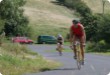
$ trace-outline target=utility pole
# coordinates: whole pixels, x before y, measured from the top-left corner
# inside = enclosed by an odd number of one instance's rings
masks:
[[[103,9],[102,14],[106,13],[105,12],[105,5],[106,1],[108,1],[110,4],[110,0],[106,0],[102,0],[102,4],[103,8],[102,11]]]
[[[102,0],[103,5],[102,3],[103,7],[102,15],[103,13],[104,15],[105,9],[105,4],[106,0]]]

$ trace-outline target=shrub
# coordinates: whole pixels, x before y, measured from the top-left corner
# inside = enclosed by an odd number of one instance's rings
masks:
[[[110,44],[110,40],[108,35],[110,35],[110,14],[106,14],[102,16],[101,17],[98,23],[99,23],[99,27],[98,28],[100,36],[100,38],[105,40],[106,42],[106,43]]]
[[[98,32],[97,34],[98,30],[98,19],[99,17],[95,15],[87,14],[85,17],[81,18],[81,23],[84,25],[87,37],[87,40],[90,40],[91,39],[95,41],[98,41],[97,37],[98,39]]]
[[[83,2],[80,0],[65,0],[65,4],[66,6],[75,10],[79,13],[82,15],[80,16],[84,16],[83,17],[87,15],[85,14],[92,14],[92,12],[88,6]]]
[[[66,1],[64,0],[57,0],[58,2],[63,3]]]
[[[100,41],[96,43],[97,42],[88,42],[87,45],[86,52],[108,52],[110,47],[109,48],[109,44],[106,43],[105,40],[102,40]]]

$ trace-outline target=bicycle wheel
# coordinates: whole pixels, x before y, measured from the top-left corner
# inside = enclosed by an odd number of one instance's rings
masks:
[[[57,50],[60,56],[62,56],[62,50],[63,49],[59,48]]]
[[[59,51],[59,55],[62,56],[62,51]]]
[[[77,59],[76,59],[78,71],[79,70],[81,69],[81,64],[80,57],[80,53],[81,52],[77,51]]]

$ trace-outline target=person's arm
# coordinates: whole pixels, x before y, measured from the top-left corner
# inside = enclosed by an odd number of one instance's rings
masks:
[[[81,28],[84,35],[84,44],[86,41],[86,35],[84,27],[81,25]]]
[[[86,34],[84,29],[83,33],[84,31],[84,36],[85,42],[86,44]]]

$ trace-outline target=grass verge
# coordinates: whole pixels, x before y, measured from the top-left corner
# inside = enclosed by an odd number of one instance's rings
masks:
[[[38,72],[47,70],[51,70],[59,66],[59,63],[55,63],[54,61],[46,60],[36,53],[32,52],[27,49],[25,45],[16,44],[12,44],[8,43],[7,44],[3,44],[0,48],[0,72],[4,75],[20,75],[26,73]]]
[[[100,55],[109,56],[110,56],[110,52],[91,52],[91,53]]]

